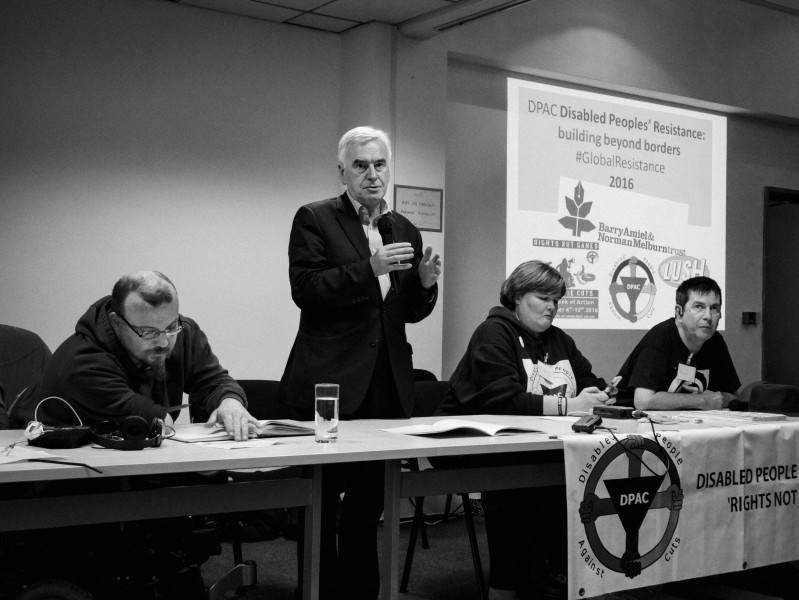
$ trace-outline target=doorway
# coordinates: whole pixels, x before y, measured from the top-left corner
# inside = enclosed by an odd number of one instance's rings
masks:
[[[799,320],[795,315],[797,301],[799,297],[799,219],[799,190],[765,187],[764,234],[763,302],[762,323],[763,338],[762,351],[763,379],[777,383],[799,385],[799,353],[796,349],[799,345]]]

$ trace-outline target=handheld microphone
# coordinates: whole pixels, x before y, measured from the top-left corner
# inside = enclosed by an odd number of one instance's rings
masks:
[[[383,243],[385,245],[395,243],[393,231],[393,218],[390,213],[388,213],[377,219],[377,227]],[[391,288],[395,293],[399,293],[399,273],[396,271],[390,271],[389,274],[391,284]]]

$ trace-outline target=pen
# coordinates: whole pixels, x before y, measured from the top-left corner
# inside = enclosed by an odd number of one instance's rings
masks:
[[[617,387],[620,382],[621,382],[622,378],[620,375],[616,375],[611,381],[608,385],[603,391],[604,393],[608,395],[608,399],[603,403],[608,404],[615,404],[615,400],[614,395],[618,392]]]
[[[616,375],[611,381],[604,391],[607,394],[616,393],[618,384],[621,382],[622,378],[620,375]]]

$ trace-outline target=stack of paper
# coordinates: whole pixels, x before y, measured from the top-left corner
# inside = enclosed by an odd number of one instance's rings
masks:
[[[250,425],[250,437],[261,438],[306,435],[314,435],[314,429],[298,421],[286,419],[282,420],[260,420],[257,426]],[[185,442],[202,442],[228,440],[233,439],[232,435],[227,433],[224,427],[220,424],[209,426],[203,423],[175,425],[175,434],[169,439]]]
[[[734,423],[749,423],[760,422],[781,421],[787,419],[786,415],[777,413],[770,413],[722,410],[706,410],[702,411],[695,411],[680,413],[680,417],[696,420],[697,418],[719,420]]]

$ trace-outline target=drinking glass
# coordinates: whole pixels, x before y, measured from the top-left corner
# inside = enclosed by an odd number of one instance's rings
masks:
[[[339,385],[332,383],[320,383],[315,385],[315,441],[321,443],[329,443],[337,441],[338,433],[339,411]]]

